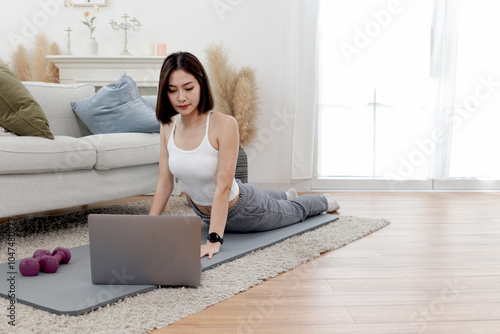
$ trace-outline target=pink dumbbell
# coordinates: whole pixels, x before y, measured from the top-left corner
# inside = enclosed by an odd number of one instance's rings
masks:
[[[48,259],[42,259],[41,262],[46,261],[47,261],[47,266],[46,264],[44,269],[42,265],[42,271],[48,273],[52,273],[56,272],[60,263],[65,264],[67,264],[71,259],[71,254],[69,250],[67,248],[57,247],[52,253],[52,259],[55,259],[55,262],[52,261],[50,267],[48,264]]]
[[[51,252],[48,250],[38,250],[33,254],[33,258],[26,258],[20,261],[19,267],[20,271],[23,276],[36,276],[40,270],[40,260],[44,257],[51,256]]]
[[[33,258],[28,258],[24,259],[20,262],[19,267],[20,271],[23,276],[35,276],[41,271],[47,273],[55,273],[58,268],[60,263],[65,264],[69,262],[71,258],[71,254],[69,250],[65,248],[58,247],[51,253],[47,250],[38,250],[34,253]]]

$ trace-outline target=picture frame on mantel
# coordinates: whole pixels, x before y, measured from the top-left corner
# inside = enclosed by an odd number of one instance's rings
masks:
[[[107,0],[89,0],[91,1],[85,0],[65,0],[65,6],[67,6],[68,7],[70,3],[73,3],[75,7],[92,7],[95,5],[99,6],[100,7],[106,7],[107,5]]]

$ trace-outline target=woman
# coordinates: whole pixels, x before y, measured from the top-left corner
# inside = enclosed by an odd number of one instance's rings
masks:
[[[286,192],[272,191],[262,191],[250,184],[243,184],[234,178],[239,145],[238,124],[233,117],[212,110],[214,105],[208,78],[200,61],[192,54],[185,52],[178,52],[167,57],[161,69],[156,113],[158,119],[162,124],[160,133],[161,145],[159,168],[159,178],[149,215],[161,214],[172,192],[174,183],[174,175],[182,181],[186,192],[190,197],[193,210],[205,222],[209,224],[209,233],[207,242],[201,246],[201,257],[206,256],[210,257],[219,252],[223,241],[224,231],[239,232],[262,231],[282,227],[302,221],[309,216],[317,215],[326,211],[331,212],[340,209],[337,203],[329,193],[322,196],[306,195],[299,197],[293,188]]]

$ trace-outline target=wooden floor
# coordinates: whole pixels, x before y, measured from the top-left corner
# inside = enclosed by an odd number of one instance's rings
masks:
[[[186,318],[165,328],[153,331],[154,334],[175,333],[305,333],[448,333],[452,334],[473,333],[500,333],[500,193],[406,193],[383,192],[377,193],[333,193],[341,205],[340,215],[390,219],[392,224],[382,230],[333,252],[326,253],[317,259]]]
[[[476,193],[334,192],[341,206],[340,214],[362,217],[385,218],[391,220],[391,225],[373,234],[272,279],[167,327],[153,331],[154,334],[177,333],[313,333],[447,333],[454,334],[477,333],[500,333],[500,193]],[[141,200],[145,197],[135,197],[123,201]]]

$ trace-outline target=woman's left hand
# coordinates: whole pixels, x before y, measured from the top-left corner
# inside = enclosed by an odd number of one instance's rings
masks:
[[[220,246],[221,246],[220,242],[213,243],[208,241],[205,243],[207,244],[201,245],[201,258],[207,255],[208,255],[208,258],[211,259],[213,255],[219,253],[220,251]]]

